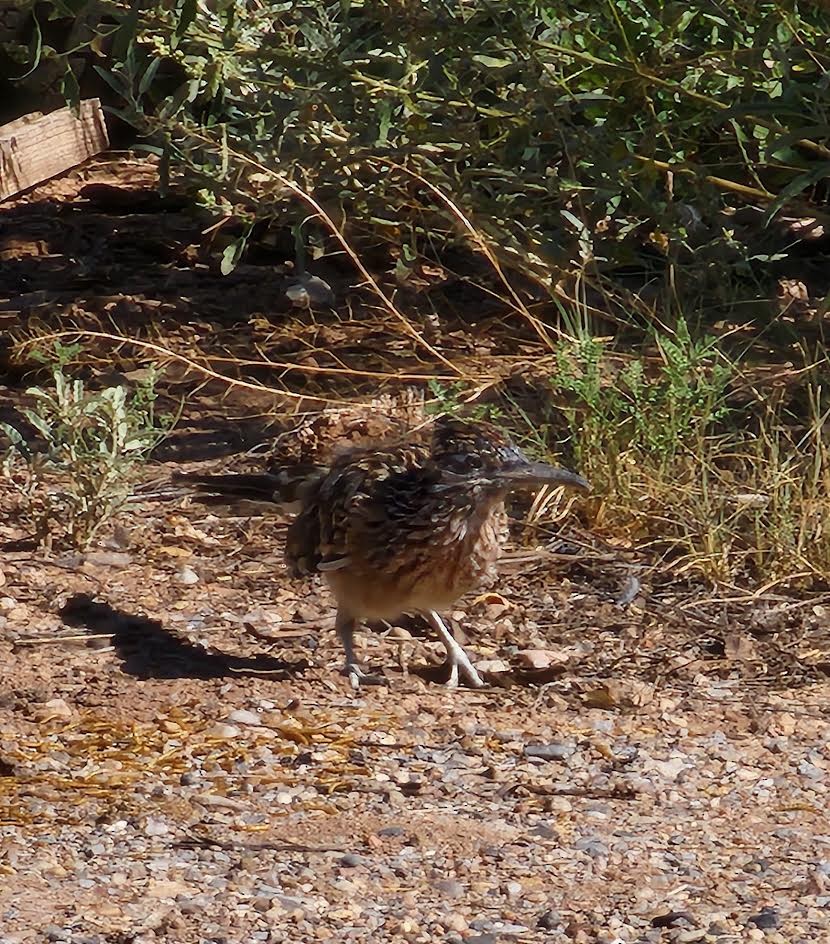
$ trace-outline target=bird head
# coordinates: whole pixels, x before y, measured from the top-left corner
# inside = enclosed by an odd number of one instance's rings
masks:
[[[479,476],[491,483],[507,489],[532,489],[544,486],[561,486],[583,490],[590,489],[589,483],[580,475],[547,463],[530,460],[503,431],[489,423],[444,416],[438,419],[433,430],[432,457],[443,470],[456,475]]]

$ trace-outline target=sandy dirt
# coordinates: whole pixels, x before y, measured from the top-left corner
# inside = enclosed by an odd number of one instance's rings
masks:
[[[762,596],[671,583],[628,550],[551,519],[530,530],[515,511],[513,538],[498,586],[460,601],[451,621],[490,683],[483,691],[448,691],[441,686],[441,649],[415,620],[367,631],[359,640],[364,659],[389,685],[353,693],[342,676],[330,597],[320,584],[288,580],[281,562],[286,519],[204,504],[162,492],[174,467],[257,467],[255,458],[220,459],[296,426],[239,395],[223,401],[205,389],[188,395],[176,435],[142,473],[138,498],[89,552],[32,550],[11,489],[2,490],[0,532],[0,942],[154,942],[532,942],[830,942],[830,829],[827,812],[830,759],[830,600],[769,593]],[[76,322],[146,318],[182,349],[198,335],[241,350],[255,334],[316,336],[317,364],[324,361],[324,326],[279,305],[248,269],[226,282],[198,260],[199,221],[172,207],[162,236],[154,213],[127,213],[120,224],[77,196],[86,182],[113,179],[92,167],[4,208],[2,295],[30,294],[0,325],[60,325],[72,305]],[[356,427],[341,419],[278,446],[299,453],[330,448]],[[0,398],[4,419],[14,419],[27,381],[10,367]],[[152,183],[146,164],[134,164],[134,186]],[[366,341],[346,321],[332,331]],[[368,420],[355,436],[377,432]]]

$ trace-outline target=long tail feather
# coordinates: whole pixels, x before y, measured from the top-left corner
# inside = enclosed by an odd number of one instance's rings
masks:
[[[232,473],[226,474],[174,473],[173,481],[190,487],[201,494],[226,497],[231,500],[245,500],[272,503],[282,505],[292,505],[300,501],[306,489],[317,480],[324,470],[319,466],[307,464],[288,467],[268,473]]]
[[[180,473],[173,474],[173,481],[193,487],[198,492],[225,496],[232,498],[279,502],[280,481],[277,476],[265,473],[259,474],[224,474]]]

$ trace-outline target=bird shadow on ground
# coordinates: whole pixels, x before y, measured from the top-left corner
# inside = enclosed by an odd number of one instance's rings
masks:
[[[237,676],[252,677],[263,676],[279,680],[291,678],[309,668],[306,660],[291,662],[267,656],[244,657],[208,650],[169,631],[159,621],[120,611],[105,602],[97,601],[87,594],[76,594],[61,608],[60,615],[67,625],[83,629],[93,635],[109,636],[125,672],[140,679],[159,678],[184,678],[211,679]]]

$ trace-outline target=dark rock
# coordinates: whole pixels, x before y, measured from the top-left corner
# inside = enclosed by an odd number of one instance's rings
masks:
[[[360,855],[352,853],[347,853],[339,861],[340,866],[346,868],[354,868],[366,864],[366,859]]]
[[[759,913],[749,918],[747,923],[761,930],[770,930],[779,927],[780,919],[778,913],[772,907],[763,907]]]
[[[561,918],[559,912],[554,910],[547,910],[540,915],[537,921],[537,927],[543,930],[555,930],[561,928]]]
[[[653,917],[650,925],[655,928],[668,928],[675,927],[683,923],[688,923],[693,924],[694,922],[690,914],[686,912],[670,912]]]

